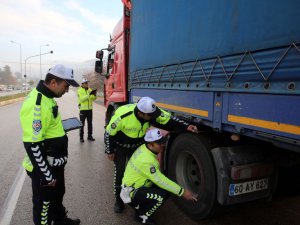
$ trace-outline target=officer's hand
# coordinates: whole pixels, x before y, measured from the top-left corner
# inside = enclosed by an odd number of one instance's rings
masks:
[[[161,129],[160,129],[162,136],[167,137],[170,133],[171,132]]]
[[[56,183],[56,181],[54,178],[51,182],[46,185],[43,186],[51,187],[55,187]]]
[[[183,198],[185,198],[187,200],[195,201],[195,202],[199,200],[197,199],[198,195],[186,189],[185,189],[183,194]]]
[[[115,153],[110,153],[112,154],[107,154],[107,158],[111,161],[113,161],[115,157]]]
[[[187,129],[189,131],[194,133],[198,133],[198,130],[196,126],[194,125],[189,125]]]

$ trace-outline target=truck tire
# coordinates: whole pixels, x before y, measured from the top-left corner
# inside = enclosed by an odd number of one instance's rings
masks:
[[[186,188],[198,194],[198,201],[196,202],[188,201],[183,198],[175,198],[175,201],[180,208],[193,219],[203,219],[207,218],[213,214],[218,204],[216,200],[217,195],[216,174],[214,165],[210,150],[214,147],[208,135],[203,134],[199,135],[188,133],[183,133],[176,137],[169,150],[168,165],[168,174],[171,179]]]

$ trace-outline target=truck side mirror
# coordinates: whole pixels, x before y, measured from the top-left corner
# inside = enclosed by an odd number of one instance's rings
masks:
[[[103,61],[101,60],[97,60],[95,63],[95,72],[100,73],[101,75],[103,68]]]
[[[96,51],[96,58],[102,60],[103,58],[103,54],[105,53],[101,50],[97,50],[99,51]]]

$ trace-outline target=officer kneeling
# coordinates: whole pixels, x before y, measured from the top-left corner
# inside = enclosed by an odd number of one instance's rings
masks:
[[[159,163],[156,155],[164,150],[167,138],[163,137],[159,129],[155,128],[154,129],[148,130],[144,139],[147,143],[142,145],[134,152],[127,165],[122,182],[122,188],[120,196],[124,202],[137,209],[136,214],[136,219],[143,224],[152,225],[156,223],[150,218],[162,205],[166,200],[170,192],[187,200],[197,201],[197,195],[174,182],[161,173],[159,169]]]

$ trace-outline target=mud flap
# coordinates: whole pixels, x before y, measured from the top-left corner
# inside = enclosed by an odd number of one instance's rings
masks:
[[[277,184],[278,171],[276,161],[277,155],[270,151],[264,149],[260,149],[256,146],[236,146],[234,147],[226,147],[216,148],[212,150],[212,153],[215,164],[217,176],[217,200],[222,205],[228,205],[250,201],[265,198],[271,198]]]

